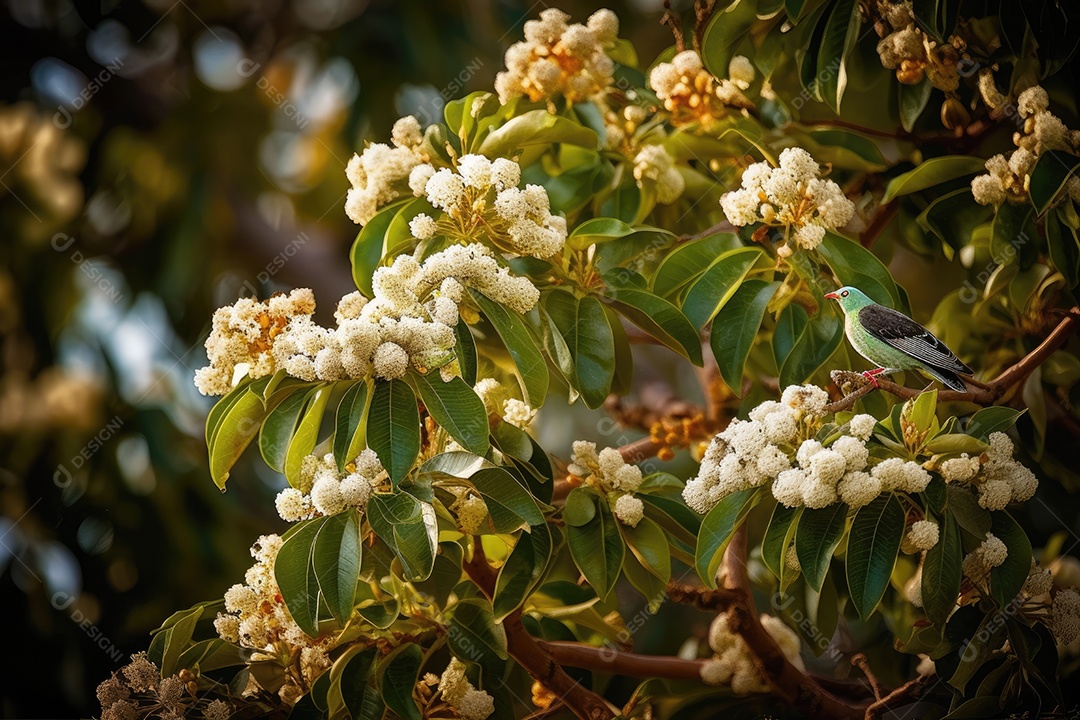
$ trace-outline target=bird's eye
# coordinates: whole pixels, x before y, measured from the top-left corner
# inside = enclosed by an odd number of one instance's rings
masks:
[[[842,297],[848,297],[849,293],[849,291],[844,290],[841,294]]]

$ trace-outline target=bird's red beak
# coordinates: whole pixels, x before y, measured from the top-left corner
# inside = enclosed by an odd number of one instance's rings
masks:
[[[835,292],[829,292],[824,295],[825,298],[830,299],[838,299],[839,295]]]

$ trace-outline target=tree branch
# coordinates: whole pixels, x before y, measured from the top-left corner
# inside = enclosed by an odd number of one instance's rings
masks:
[[[988,383],[971,383],[974,387],[964,392],[949,390],[938,391],[938,400],[945,402],[969,402],[986,406],[995,404],[1011,388],[1019,384],[1055,351],[1061,347],[1080,324],[1080,307],[1072,307],[1050,334],[1033,350]],[[875,389],[874,384],[860,373],[843,370],[834,370],[830,374],[835,384],[843,390],[846,385],[855,389],[847,390],[843,398],[826,406],[825,410],[828,414],[850,409],[858,399]],[[877,387],[902,399],[909,399],[921,394],[921,390],[906,387],[878,376]]]
[[[683,679],[701,681],[700,670],[705,660],[688,660],[671,656],[654,656],[564,641],[551,642],[539,641],[540,647],[549,652],[559,663],[575,667],[585,668],[601,672],[643,678]]]
[[[506,634],[509,653],[534,679],[562,698],[566,705],[582,720],[611,720],[615,715],[602,697],[581,685],[567,674],[552,654],[527,632],[522,622],[520,608],[507,616],[502,623]],[[473,557],[463,563],[464,570],[489,599],[493,598],[496,577],[484,555],[480,539],[475,537]]]
[[[864,716],[865,720],[874,720],[884,715],[892,706],[905,703],[906,701],[918,699],[936,684],[937,679],[936,674],[931,673],[927,675],[921,675],[906,683],[884,697],[871,704],[866,710]]]

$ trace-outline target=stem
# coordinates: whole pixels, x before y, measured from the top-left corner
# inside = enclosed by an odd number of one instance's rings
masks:
[[[902,704],[909,700],[917,699],[930,689],[937,681],[936,674],[932,673],[927,675],[922,675],[906,683],[884,697],[874,702],[865,710],[865,720],[874,720],[886,714],[891,704]]]
[[[644,678],[682,679],[700,681],[700,669],[705,660],[686,660],[677,657],[648,655],[563,641],[551,642],[539,641],[540,647],[548,652],[561,664],[613,674]]]
[[[1050,334],[1032,351],[988,383],[972,383],[975,387],[964,392],[949,390],[938,391],[938,400],[944,402],[969,402],[986,406],[993,405],[1010,389],[1020,383],[1055,351],[1061,347],[1080,324],[1080,307],[1072,307]],[[857,386],[841,399],[826,406],[825,410],[828,414],[850,409],[858,399],[868,394],[875,386],[859,373],[853,371],[835,370],[830,375],[839,388],[848,383]],[[880,389],[906,400],[917,396],[923,391],[906,387],[879,376],[877,384]]]
[[[560,697],[580,720],[611,720],[616,716],[604,699],[568,676],[554,656],[529,634],[522,623],[521,610],[517,609],[506,617],[502,623],[506,634],[509,653],[532,677]],[[483,552],[479,537],[473,539],[474,551],[471,559],[462,563],[465,571],[489,599],[493,598],[496,577]]]

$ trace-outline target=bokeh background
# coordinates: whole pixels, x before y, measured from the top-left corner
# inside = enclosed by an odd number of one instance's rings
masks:
[[[258,534],[284,529],[271,502],[282,481],[250,452],[234,471],[227,495],[220,495],[208,477],[202,422],[212,402],[196,393],[191,376],[206,361],[202,345],[213,309],[246,294],[312,286],[328,315],[338,297],[352,289],[347,251],[357,229],[343,213],[346,161],[365,140],[385,141],[393,121],[403,113],[434,121],[445,100],[491,86],[506,47],[519,38],[523,21],[543,9],[544,2],[392,0],[121,0],[7,0],[0,10],[0,599],[5,649],[0,654],[0,713],[9,718],[96,715],[95,685],[149,644],[149,632],[175,610],[221,595],[250,565],[247,549]],[[647,59],[672,43],[658,0],[598,3],[559,0],[558,5],[580,21],[600,6],[612,7],[624,21],[622,31]]]

